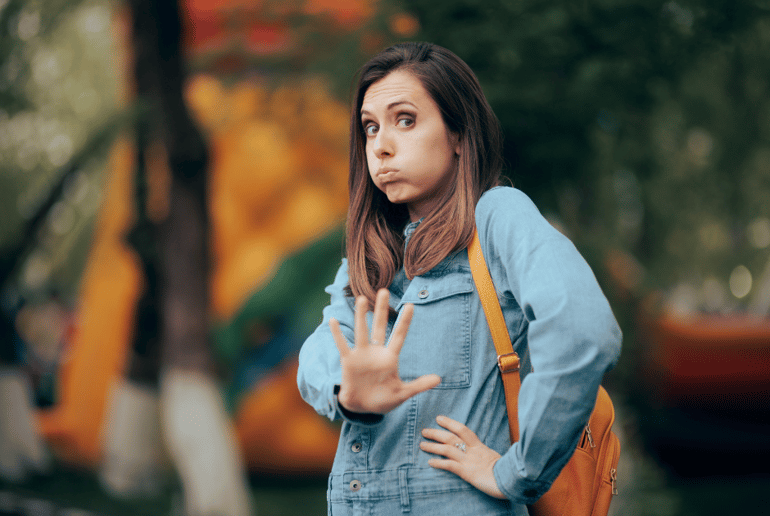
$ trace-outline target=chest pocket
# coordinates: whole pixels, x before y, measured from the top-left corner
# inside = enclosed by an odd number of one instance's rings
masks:
[[[400,355],[399,366],[399,373],[403,380],[411,380],[425,374],[438,374],[441,378],[441,384],[436,388],[443,389],[470,387],[471,356],[471,342],[470,309],[474,288],[470,270],[461,269],[430,276],[413,278],[409,288],[402,299],[402,303],[414,303],[414,315]]]

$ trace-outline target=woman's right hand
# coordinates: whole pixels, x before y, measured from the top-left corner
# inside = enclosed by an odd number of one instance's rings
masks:
[[[416,394],[430,389],[440,384],[440,376],[433,374],[425,375],[406,383],[401,380],[398,373],[398,358],[412,318],[414,307],[410,303],[404,306],[402,315],[391,336],[388,346],[385,346],[389,304],[389,290],[381,289],[377,294],[374,310],[371,336],[370,340],[366,319],[368,308],[368,301],[363,295],[356,298],[355,323],[355,345],[350,347],[340,328],[339,322],[335,319],[329,320],[330,328],[341,357],[342,381],[338,395],[338,399],[343,408],[352,412],[385,414]]]

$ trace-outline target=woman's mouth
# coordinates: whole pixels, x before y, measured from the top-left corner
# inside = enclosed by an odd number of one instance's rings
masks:
[[[378,169],[376,176],[380,182],[385,183],[395,180],[398,172],[396,169],[388,168],[384,168],[379,170]]]

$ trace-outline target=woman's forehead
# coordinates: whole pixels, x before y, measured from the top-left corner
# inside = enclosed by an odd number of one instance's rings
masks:
[[[403,103],[411,103],[417,106],[426,102],[433,103],[433,100],[427,92],[419,79],[412,73],[402,70],[397,70],[389,74],[370,85],[364,95],[361,109],[362,113],[376,110],[389,109],[394,106]]]

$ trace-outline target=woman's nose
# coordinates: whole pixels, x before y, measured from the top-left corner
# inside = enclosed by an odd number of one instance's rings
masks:
[[[386,130],[380,129],[374,141],[373,151],[378,158],[381,158],[389,156],[393,154],[393,143],[391,138]]]

